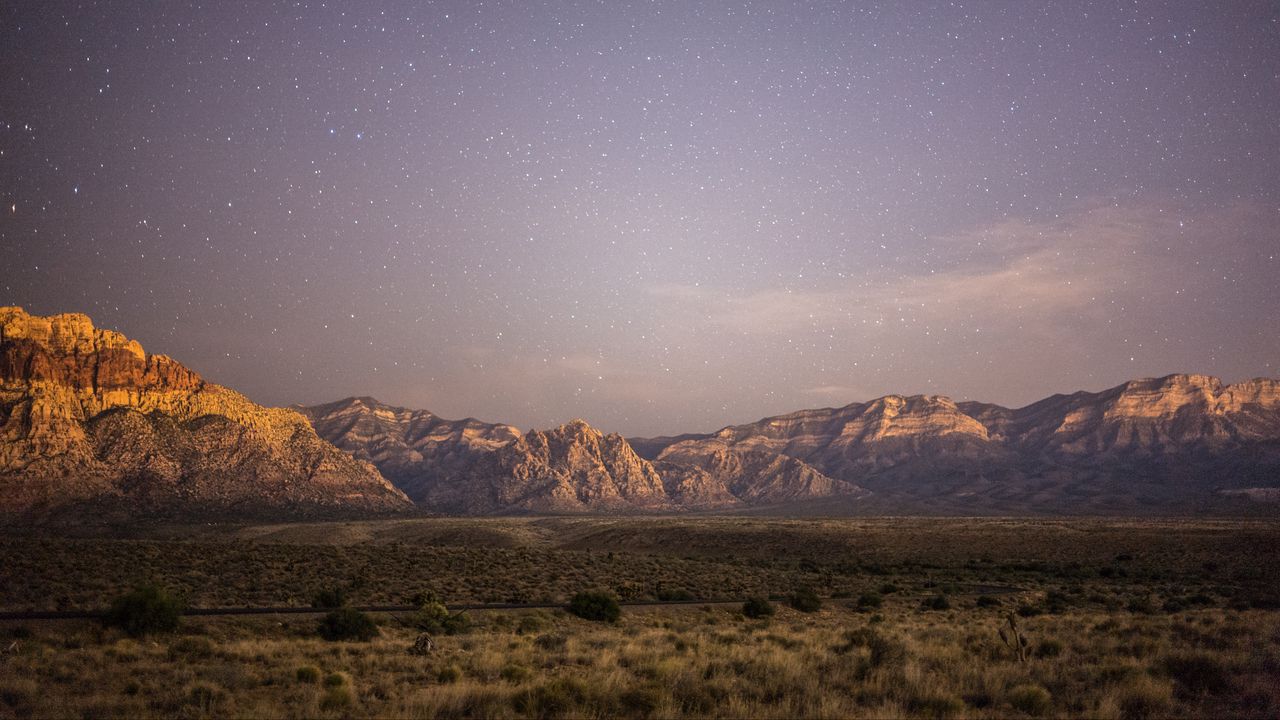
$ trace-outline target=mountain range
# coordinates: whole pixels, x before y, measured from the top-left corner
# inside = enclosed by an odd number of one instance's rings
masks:
[[[1119,514],[1275,512],[1280,498],[1280,380],[1260,379],[1229,385],[1199,374],[1130,381],[1109,390],[1056,395],[1019,409],[930,395],[890,396],[837,408],[803,410],[709,433],[632,439],[602,433],[581,420],[526,433],[508,424],[448,419],[359,397],[308,407],[265,408],[110,330],[96,329],[85,315],[34,316],[11,306],[0,311],[0,512],[36,515],[72,508],[133,514],[308,516],[422,511],[453,514],[686,512],[691,511],[838,514]]]

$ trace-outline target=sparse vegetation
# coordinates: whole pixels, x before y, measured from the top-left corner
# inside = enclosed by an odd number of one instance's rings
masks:
[[[1079,525],[1093,521],[967,523],[964,543],[948,541],[949,520],[930,520],[930,544],[914,543],[914,530],[894,531],[876,521],[792,521],[701,519],[713,532],[691,546],[684,519],[566,520],[429,521],[467,530],[465,551],[438,539],[423,554],[419,543],[329,544],[342,525],[319,526],[315,545],[138,540],[105,542],[0,540],[14,560],[0,567],[0,596],[11,610],[46,602],[57,608],[120,591],[117,578],[150,577],[212,605],[291,603],[304,608],[337,577],[350,605],[432,600],[426,589],[442,587],[452,603],[505,599],[511,591],[564,608],[577,587],[597,587],[616,597],[648,598],[690,587],[704,603],[628,610],[611,623],[584,622],[560,609],[467,612],[468,634],[433,633],[434,648],[421,656],[407,652],[421,634],[412,612],[371,615],[360,644],[331,644],[316,636],[316,616],[187,617],[176,635],[140,640],[90,621],[1,623],[0,666],[0,717],[550,717],[900,717],[925,718],[1079,717],[1084,718],[1277,717],[1280,693],[1273,679],[1280,652],[1280,612],[1254,606],[1275,579],[1277,533],[1259,525],[1204,526],[1170,544],[1144,526]],[[805,586],[845,595],[808,614],[764,599],[771,590]],[[496,528],[551,528],[565,548],[518,547],[504,539],[478,541]],[[633,536],[663,548],[668,527],[680,528],[679,550],[628,551]],[[945,612],[920,611],[921,603],[943,594],[951,605]],[[1084,540],[1046,542],[1064,524]],[[755,615],[741,600],[754,596],[775,614]],[[1129,611],[1132,598],[1151,598],[1156,612]],[[1001,642],[998,630],[1009,632],[1009,612],[1023,641]],[[1259,550],[1246,559],[1228,551],[1242,542]],[[880,597],[879,607],[859,607],[869,587]],[[1126,574],[1103,578],[1096,568],[1122,566]],[[856,557],[840,542],[860,532]],[[359,526],[365,537],[394,526]],[[690,568],[701,568],[719,584],[709,584]],[[611,564],[599,547],[619,549]],[[1023,605],[1041,610],[1025,617],[1016,610]],[[230,557],[256,571],[223,564]],[[518,578],[502,587],[494,576]]]

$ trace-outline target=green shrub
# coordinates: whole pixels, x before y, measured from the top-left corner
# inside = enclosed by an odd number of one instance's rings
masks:
[[[567,608],[569,612],[576,616],[587,620],[607,622],[615,622],[621,617],[621,608],[617,599],[612,593],[601,590],[591,590],[577,593],[571,600]]]
[[[366,614],[353,608],[345,607],[330,611],[320,622],[318,630],[321,637],[330,641],[352,640],[367,641],[377,636],[379,631],[373,620]]]
[[[309,684],[316,684],[320,678],[321,672],[317,667],[308,665],[297,668],[295,672],[295,677],[298,682]]]
[[[987,608],[998,607],[1001,605],[1001,601],[997,598],[986,595],[980,595],[975,602],[975,606],[979,608]]]
[[[1048,690],[1038,685],[1030,684],[1016,686],[1008,692],[1008,700],[1014,708],[1029,715],[1038,716],[1048,714],[1052,708],[1052,698]]]
[[[818,611],[822,607],[822,602],[816,593],[811,588],[801,587],[791,594],[788,599],[788,604],[793,608],[801,612],[810,613]]]
[[[745,617],[753,619],[758,619],[772,616],[775,612],[775,607],[770,601],[762,597],[751,597],[742,605],[742,612]]]
[[[874,592],[864,592],[857,598],[856,605],[857,610],[862,611],[866,611],[882,607],[883,603],[883,598],[881,594]]]
[[[441,668],[437,673],[437,681],[443,684],[450,684],[458,682],[462,677],[462,671],[460,667],[455,664],[451,664]]]
[[[470,628],[470,620],[462,613],[451,614],[443,603],[433,600],[425,603],[414,614],[410,620],[410,624],[421,631],[433,634],[455,635],[467,632]]]
[[[183,607],[181,600],[154,584],[139,587],[115,600],[103,620],[108,626],[119,627],[131,636],[139,637],[154,633],[172,632],[178,628]]]
[[[342,687],[350,684],[350,678],[345,673],[335,672],[326,676],[324,680],[324,686],[328,688]]]

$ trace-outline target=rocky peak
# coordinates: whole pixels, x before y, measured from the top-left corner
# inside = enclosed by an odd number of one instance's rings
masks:
[[[403,509],[409,502],[369,465],[357,461],[320,439],[301,415],[290,409],[260,407],[234,391],[204,381],[199,375],[164,355],[147,355],[140,344],[116,332],[96,328],[85,314],[33,316],[16,307],[0,308],[0,491],[0,510],[26,511],[34,507],[85,501],[144,502],[148,505],[181,507],[197,512],[218,512],[243,502],[246,512],[283,510],[288,507],[376,510]]]

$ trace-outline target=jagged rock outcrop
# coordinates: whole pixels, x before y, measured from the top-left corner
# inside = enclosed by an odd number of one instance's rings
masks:
[[[522,434],[515,426],[486,423],[475,419],[447,420],[424,410],[414,410],[386,405],[368,397],[354,397],[323,405],[294,407],[310,420],[319,435],[357,458],[375,464],[384,476],[416,502],[422,501],[442,479],[467,477],[492,452],[521,438]]]
[[[876,495],[868,510],[1104,513],[1212,509],[1224,499],[1271,496],[1263,489],[1280,486],[1280,380],[1260,379],[1229,385],[1203,375],[1175,375],[1162,378],[1137,380],[1101,392],[1054,396],[1017,410],[979,402],[955,403],[941,396],[891,396],[834,409],[807,410],[726,428],[712,434],[633,440],[661,468],[666,463],[704,465],[731,452],[756,452],[802,462],[830,479],[868,488]]]
[[[0,511],[10,513],[47,512],[70,506],[111,507],[122,512],[266,515],[329,512],[388,512],[412,507],[405,496],[382,478],[373,466],[356,460],[319,438],[304,417],[291,410],[260,407],[232,390],[204,381],[199,375],[164,355],[147,355],[140,344],[113,331],[96,328],[85,314],[32,316],[18,307],[3,307],[0,316]]]
[[[670,512],[766,505],[838,494],[856,497],[866,492],[845,482],[831,480],[800,461],[759,453],[730,452],[714,458],[685,458],[656,465],[640,457],[622,436],[603,434],[580,419],[547,431],[534,430],[522,436],[513,426],[469,420],[449,421],[425,411],[386,406],[368,398],[351,398],[326,405],[301,408],[321,435],[359,458],[371,461],[423,508],[440,512],[475,514],[526,512]]]

